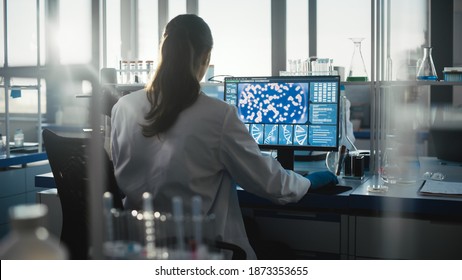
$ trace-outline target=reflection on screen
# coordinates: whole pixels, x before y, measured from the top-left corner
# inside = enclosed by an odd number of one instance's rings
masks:
[[[282,76],[280,77],[231,77],[225,79],[225,100],[229,103],[237,106],[239,118],[245,123],[251,135],[259,145],[270,147],[289,147],[313,150],[335,150],[338,144],[339,76]]]

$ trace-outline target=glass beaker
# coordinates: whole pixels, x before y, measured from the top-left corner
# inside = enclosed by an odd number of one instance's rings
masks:
[[[438,80],[438,77],[435,69],[434,64],[432,57],[432,47],[423,47],[423,56],[417,63],[417,67],[418,69],[416,77],[417,77],[417,80]]]
[[[354,45],[354,50],[350,65],[350,67],[347,78],[347,81],[368,81],[368,77],[364,62],[364,61],[361,50],[361,42],[365,39],[363,38],[350,38],[351,39]]]
[[[403,135],[405,132],[399,132],[399,135],[390,134],[386,136],[387,138],[387,143],[382,158],[380,173],[383,181],[390,184],[409,184],[414,183],[418,180],[420,173],[420,165],[415,143],[410,135]]]

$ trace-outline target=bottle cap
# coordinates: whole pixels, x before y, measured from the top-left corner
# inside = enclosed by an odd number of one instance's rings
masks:
[[[22,204],[24,205],[19,205],[11,207],[9,213],[12,224],[13,227],[19,229],[33,228],[38,227],[45,226],[45,220],[48,210],[47,206],[43,204]]]

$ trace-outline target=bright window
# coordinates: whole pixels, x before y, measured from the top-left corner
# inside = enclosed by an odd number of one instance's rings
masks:
[[[371,0],[351,0],[347,1],[339,0],[323,0],[317,2],[317,56],[320,58],[332,58],[335,66],[339,66],[344,67],[346,76],[348,73],[354,48],[353,43],[349,38],[363,38],[361,49],[367,72],[370,80],[371,78]]]
[[[168,6],[169,20],[180,14],[184,14],[187,12],[186,7],[186,0],[169,0],[168,2]]]
[[[119,62],[121,58],[121,34],[120,29],[121,21],[120,0],[114,0],[110,1],[106,1],[106,38],[106,63],[107,63],[106,67],[117,68],[119,67]]]
[[[57,40],[60,52],[60,62],[63,64],[83,64],[90,63],[92,58],[92,37],[91,0],[81,0],[77,1],[73,0],[60,0],[59,5],[59,28]]]
[[[7,14],[8,36],[7,40],[8,44],[8,62],[9,66],[28,66],[37,64],[37,31],[36,0],[16,0],[14,1],[7,1]],[[2,45],[2,58],[3,56],[3,29],[2,31],[1,43]],[[1,16],[2,26],[3,28],[3,10]]]
[[[138,55],[139,59],[144,60],[155,60],[155,64],[157,64],[158,50],[159,38],[158,29],[158,2],[149,0],[138,0],[138,29],[139,27],[138,36]]]
[[[308,41],[309,43],[308,34],[308,1],[304,0],[287,0],[287,9],[286,7],[287,14],[286,18],[287,26],[287,35],[286,33],[287,43],[286,47],[287,49],[286,54],[287,59],[299,59],[303,60],[308,58]]]
[[[428,35],[427,24],[427,2],[420,0],[409,0],[405,1],[392,1],[391,5],[390,28],[390,57],[392,62],[393,68],[392,74],[393,80],[414,80],[416,73],[416,68],[417,60],[421,58],[423,50],[422,46],[427,45],[426,39]]]
[[[199,0],[199,14],[209,25],[212,31],[214,38],[214,48],[212,52],[211,64],[215,67],[215,75],[231,75],[235,76],[256,75],[271,75],[271,9],[270,0],[235,0],[231,1],[221,0]]]
[[[38,90],[32,88],[20,89],[20,96],[13,94],[14,97],[11,96],[11,91],[8,92],[9,104],[9,113],[38,113]],[[11,81],[13,85],[18,86],[37,86],[37,79],[16,78],[12,78]],[[41,82],[41,111],[43,114],[46,110],[46,94],[45,96],[46,89],[44,79]],[[5,113],[5,98],[4,91],[3,87],[0,91],[0,113]],[[17,93],[16,88],[13,92]]]

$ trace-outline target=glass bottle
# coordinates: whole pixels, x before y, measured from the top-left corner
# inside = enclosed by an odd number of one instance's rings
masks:
[[[14,136],[14,146],[17,147],[22,147],[24,144],[24,134],[22,129],[16,129]]]
[[[363,38],[349,38],[351,39],[354,45],[354,50],[351,61],[350,66],[349,73],[348,71],[347,81],[368,81],[368,77],[365,66],[364,61],[361,50],[361,42],[365,39]]]
[[[56,260],[67,259],[68,255],[66,250],[60,246],[59,240],[49,233],[44,225],[48,209],[46,205],[42,204],[28,204],[26,205],[18,205],[11,208],[9,212],[11,221],[12,229],[8,235],[3,239],[0,245],[0,255],[1,259],[24,260],[28,259],[51,260]]]
[[[438,80],[438,77],[435,69],[434,64],[432,57],[432,47],[423,47],[423,57],[418,62],[417,80],[434,80],[434,81]]]
[[[1,132],[0,134],[0,159],[6,157],[6,136],[2,136]]]

